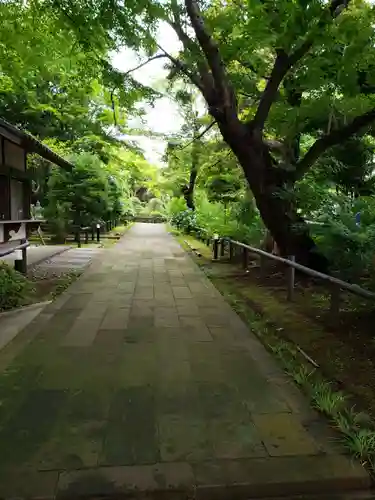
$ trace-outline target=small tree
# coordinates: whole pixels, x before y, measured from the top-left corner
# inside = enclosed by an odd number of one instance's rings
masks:
[[[48,183],[47,207],[45,212],[48,220],[55,226],[60,226],[56,236],[61,240],[71,224],[80,226],[90,224],[95,220],[104,218],[110,210],[108,177],[105,169],[99,158],[89,153],[83,153],[72,158],[75,168],[71,171],[53,167]]]

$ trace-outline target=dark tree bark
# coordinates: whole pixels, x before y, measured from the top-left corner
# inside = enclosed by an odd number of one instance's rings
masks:
[[[189,180],[189,184],[183,188],[183,194],[188,208],[195,211],[194,194],[195,186],[198,173],[199,149],[199,141],[203,134],[199,134],[199,127],[196,122],[194,125],[194,138],[192,142],[191,161],[190,175]],[[213,122],[210,126],[205,129],[205,131],[212,127],[215,122]]]
[[[189,184],[183,188],[183,194],[188,208],[194,211],[195,210],[194,193],[195,183],[197,175],[197,170],[192,168],[190,175]]]
[[[310,237],[307,223],[299,216],[291,199],[285,196],[285,188],[288,187],[285,171],[274,165],[268,148],[261,139],[257,138],[247,126],[238,122],[236,126],[218,121],[219,127],[224,138],[236,156],[244,171],[247,181],[255,199],[257,207],[264,223],[271,233],[277,245],[281,255],[286,256],[294,255],[298,262],[323,272],[328,270],[328,264],[325,258],[318,254],[314,240]]]

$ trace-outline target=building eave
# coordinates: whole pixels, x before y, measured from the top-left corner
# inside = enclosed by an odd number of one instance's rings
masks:
[[[19,145],[21,147],[28,152],[35,153],[53,163],[64,169],[70,170],[74,168],[74,165],[57,154],[29,133],[25,131],[21,130],[0,117],[0,134]]]

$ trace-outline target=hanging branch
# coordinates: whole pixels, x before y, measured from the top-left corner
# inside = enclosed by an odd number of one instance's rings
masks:
[[[343,142],[358,132],[369,126],[373,122],[375,121],[375,107],[369,111],[356,117],[348,124],[340,128],[332,130],[329,134],[325,134],[314,143],[301,160],[297,163],[295,173],[295,179],[297,180],[301,178],[324,152],[331,147]]]
[[[141,63],[135,67],[127,71],[123,74],[124,76],[124,77],[137,70],[141,68],[154,60],[156,60],[162,58],[166,58],[168,57],[165,53],[163,54],[158,54],[149,58],[145,61]]]
[[[196,0],[185,0],[186,9],[200,46],[205,56],[214,81],[214,89],[219,94],[215,96],[214,100],[220,102],[220,106],[226,109],[236,110],[236,101],[233,90],[227,76],[224,63],[219,51],[218,45],[208,31],[206,27]]]
[[[197,88],[203,92],[203,88],[200,81],[199,76],[191,71],[186,64],[179,60],[174,57],[170,54],[158,44],[157,45],[158,47],[171,62],[176,66],[177,70],[178,70],[190,79],[190,80]]]
[[[232,150],[229,150],[225,156],[224,158],[221,158],[216,161],[211,165],[210,165],[209,169],[213,168],[214,167],[220,163],[229,156],[232,152]]]
[[[197,56],[197,60],[196,62],[202,86],[206,91],[207,95],[211,94],[214,89],[214,84],[211,72],[206,60],[197,44],[187,33],[183,28],[177,2],[176,0],[172,0],[173,20],[169,22],[170,26],[173,28],[186,51]]]
[[[285,76],[307,53],[311,48],[315,40],[315,36],[311,32],[307,37],[304,42],[289,55],[282,49],[276,49],[276,59],[271,74],[264,91],[254,118],[251,122],[252,126],[262,132],[271,107],[276,98],[279,87]],[[331,0],[330,4],[324,9],[320,18],[317,24],[319,30],[323,29],[328,23],[334,19],[347,7],[351,0]]]
[[[196,136],[190,141],[185,145],[179,148],[180,151],[184,150],[196,141],[200,139],[216,124],[216,120],[215,120],[209,124],[200,134]]]
[[[116,111],[115,109],[114,94],[115,89],[112,89],[110,96],[110,97],[112,108],[113,115],[114,125],[117,126]]]

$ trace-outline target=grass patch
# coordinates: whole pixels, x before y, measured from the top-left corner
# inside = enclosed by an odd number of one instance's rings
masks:
[[[41,271],[36,268],[30,271],[28,275],[28,280],[32,283],[33,293],[28,298],[28,304],[45,301],[53,300],[64,292],[82,273],[82,271],[76,271],[70,270],[58,273]]]
[[[81,275],[81,272],[74,271],[70,271],[56,279],[55,285],[54,287],[49,293],[51,300],[53,300],[63,293],[64,291],[68,289],[71,284]]]
[[[169,233],[173,235],[184,249],[189,252],[193,251],[196,257],[201,256],[206,260],[210,260],[212,256],[212,252],[211,248],[201,241],[196,239],[194,236],[185,234],[180,231],[174,227],[168,224],[167,227]]]
[[[12,267],[5,263],[0,263],[0,311],[5,311],[27,304],[28,297],[34,292],[34,289],[31,282],[22,274],[13,269]]]
[[[312,406],[328,418],[332,426],[340,432],[342,444],[352,456],[356,458],[374,474],[375,462],[375,426],[367,402],[375,401],[375,389],[366,390],[366,398],[361,398],[363,386],[358,379],[358,372],[362,373],[362,367],[352,349],[333,333],[304,314],[299,306],[281,299],[272,288],[255,283],[240,268],[228,263],[213,263],[211,250],[203,243],[190,236],[183,235],[174,229],[172,232],[185,250],[190,251],[190,245],[201,250],[201,258],[190,252],[193,258],[236,311],[249,326],[269,351],[273,353],[285,370],[308,397]],[[302,353],[308,354],[319,367],[314,366]],[[323,299],[317,295],[316,302],[322,303]],[[369,371],[363,374],[370,380]]]
[[[126,225],[124,224],[116,226],[111,230],[109,234],[117,234],[121,235],[125,233],[133,224],[132,222]]]
[[[53,300],[65,291],[81,274],[81,272],[73,271],[69,271],[58,274],[52,273],[43,273],[35,269],[30,271],[27,276],[18,273],[8,266],[11,271],[11,277],[7,273],[8,279],[8,284],[7,289],[3,285],[6,283],[0,283],[0,311],[8,311],[16,308],[33,304],[45,301]]]

